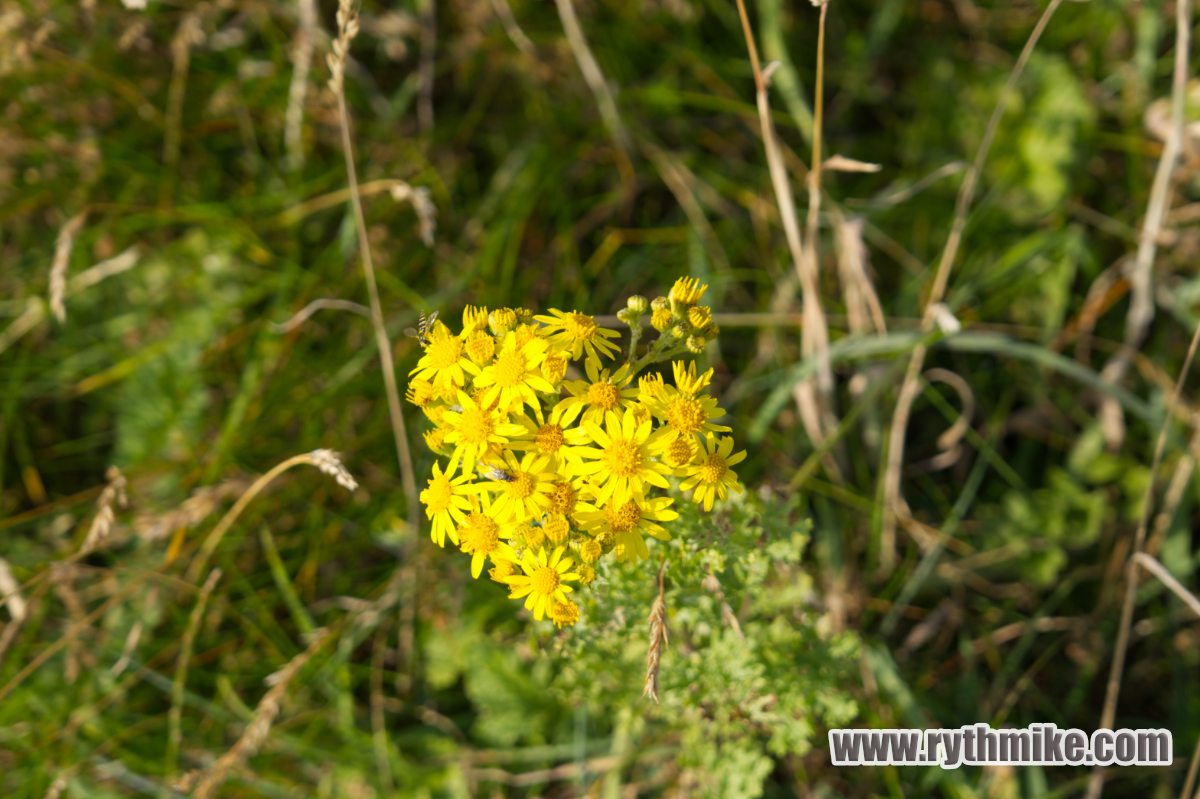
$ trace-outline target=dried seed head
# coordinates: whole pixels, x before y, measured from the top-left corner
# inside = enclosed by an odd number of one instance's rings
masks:
[[[115,516],[111,506],[115,503],[123,507],[128,507],[128,499],[126,493],[126,479],[116,466],[110,466],[106,473],[106,478],[108,482],[97,501],[98,509],[82,547],[82,552],[90,552],[110,537],[115,522]]]
[[[84,210],[69,220],[61,229],[56,240],[55,251],[49,278],[49,305],[60,325],[65,323],[66,315],[64,300],[66,289],[66,277],[75,241],[86,219],[88,211]]]
[[[339,454],[327,449],[318,449],[310,453],[313,465],[325,473],[334,477],[338,484],[350,491],[355,491],[359,485],[346,469],[341,462]]]

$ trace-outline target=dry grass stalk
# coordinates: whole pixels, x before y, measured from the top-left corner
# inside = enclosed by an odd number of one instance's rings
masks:
[[[195,799],[210,799],[224,782],[230,769],[245,762],[247,758],[257,753],[269,734],[270,728],[281,709],[281,702],[290,683],[330,637],[328,628],[320,628],[313,633],[308,647],[289,661],[282,669],[268,676],[265,681],[270,688],[256,706],[253,718],[234,746],[206,770],[196,786],[193,795]]]
[[[30,615],[27,608],[19,619],[14,616],[13,620],[5,626],[0,634],[0,665],[3,665],[6,654]],[[44,581],[36,586],[28,602],[28,606],[38,606],[49,586],[49,582]],[[15,595],[15,591],[7,595],[6,599],[10,599]],[[13,607],[10,605],[10,614]]]
[[[316,0],[298,0],[299,24],[294,37],[292,51],[293,72],[289,88],[285,117],[285,145],[288,171],[297,172],[304,166],[303,137],[303,122],[309,76],[315,43],[314,39],[317,23]]]
[[[279,334],[287,334],[294,330],[319,310],[341,310],[355,313],[370,319],[371,313],[369,308],[353,301],[325,298],[321,298],[311,302],[282,324],[271,324],[272,330]]]
[[[1182,389],[1200,341],[1200,325],[1193,336],[1184,362],[1168,405],[1149,470],[1150,478],[1145,489],[1141,514],[1130,550],[1131,554],[1126,574],[1125,589],[1121,618],[1099,728],[1112,729],[1114,721],[1125,657],[1129,639],[1138,584],[1134,564],[1140,561],[1154,560],[1142,554],[1157,481],[1157,474],[1165,448],[1167,436]],[[1103,790],[1104,768],[1097,765],[1091,772],[1086,795],[1088,799],[1098,799]],[[1190,8],[1186,13],[1181,10],[1179,24],[1190,30]],[[1187,36],[1181,33],[1182,44],[1186,46]],[[1180,6],[1189,5],[1189,0],[1180,0]],[[1152,566],[1147,567],[1167,582]]]
[[[204,42],[205,38],[201,25],[201,14],[207,4],[203,4],[195,10],[184,16],[171,42],[172,62],[172,73],[168,94],[163,159],[167,174],[161,185],[160,205],[169,205],[180,154],[183,103],[192,47]]]
[[[356,488],[357,484],[341,464],[338,455],[328,450],[321,449],[295,456],[281,463],[254,481],[208,535],[188,569],[187,579],[191,582],[195,583],[221,539],[251,501],[276,477],[296,465],[305,464],[314,466],[335,477],[340,485]]]
[[[802,293],[803,322],[801,334],[802,356],[815,358],[817,366],[816,375],[797,384],[793,392],[803,426],[814,447],[820,449],[825,441],[825,414],[819,404],[818,394],[832,393],[833,379],[828,354],[829,339],[827,320],[820,300],[816,258],[810,258],[800,232],[792,189],[771,115],[768,94],[770,72],[760,68],[757,49],[743,0],[738,0],[738,8],[754,74],[757,104],[769,172],[786,238]],[[831,457],[822,460],[832,479],[841,481]]]
[[[327,61],[331,72],[330,87],[337,98],[342,141],[351,201],[356,223],[360,255],[370,301],[371,318],[381,362],[389,411],[406,499],[409,526],[414,533],[418,529],[420,521],[420,508],[413,464],[400,402],[391,347],[384,322],[359,189],[350,129],[350,119],[344,91],[344,70],[351,43],[360,28],[354,0],[340,0],[338,14],[338,36],[333,43],[333,53],[327,55]]]
[[[11,323],[0,335],[0,353],[3,353],[6,349],[32,329],[44,318],[46,311],[46,304],[39,296],[32,296],[27,299],[26,310]]]
[[[55,251],[49,277],[49,306],[59,324],[65,324],[66,314],[64,301],[67,287],[66,278],[75,241],[87,218],[88,210],[85,209],[70,219],[60,230],[56,240]]]
[[[153,611],[157,601],[160,588],[156,585],[149,589],[144,599],[142,612],[131,628],[124,645],[121,656],[111,669],[111,674],[116,677],[123,673],[128,666],[140,640],[147,619]]]
[[[961,442],[970,427],[975,407],[974,395],[968,383],[956,373],[940,368],[926,370],[922,377],[927,381],[939,382],[949,385],[958,393],[962,407],[960,415],[947,430],[940,434],[936,442],[941,452],[926,463],[923,467],[929,471],[944,469],[956,462],[961,455]]]
[[[11,570],[10,564],[2,556],[0,558],[0,606],[7,605],[10,616],[14,622],[22,622],[26,618],[28,611],[27,605],[20,592],[20,587]]]
[[[932,330],[936,323],[937,306],[941,304],[961,241],[967,218],[989,152],[1009,97],[1039,39],[1062,0],[1051,0],[1029,37],[998,99],[973,162],[966,175],[957,197],[954,220],[926,302],[923,329]],[[919,344],[914,348],[898,397],[891,424],[884,475],[883,517],[880,534],[879,570],[882,577],[890,574],[895,565],[895,529],[903,508],[900,495],[900,483],[907,427],[913,403],[920,390],[920,376],[927,351],[926,345]]]
[[[518,24],[507,0],[492,0],[494,8],[507,34],[520,51],[531,59],[536,58],[536,51],[533,44]]]
[[[646,141],[641,147],[654,165],[668,188],[676,198],[692,226],[700,236],[710,256],[713,260],[718,270],[728,273],[731,268],[726,253],[689,184],[688,177],[695,177],[687,173],[677,157]]]
[[[246,478],[236,477],[215,485],[195,489],[190,497],[177,507],[163,514],[144,512],[137,516],[133,525],[134,530],[145,541],[155,541],[165,538],[179,528],[188,529],[195,527],[212,513],[218,503],[230,497],[244,493],[251,484]]]
[[[222,574],[220,568],[213,568],[200,591],[183,636],[174,674],[171,696],[172,701],[168,716],[168,737],[165,773],[169,775],[175,771],[177,756],[182,741],[181,720],[188,663],[191,659],[196,635],[210,596]]]
[[[865,335],[869,333],[872,326],[878,335],[887,335],[886,322],[882,308],[868,271],[868,252],[863,240],[864,218],[860,216],[846,217],[835,208],[829,212],[835,228],[840,282],[843,290],[848,326],[852,334]]]
[[[433,96],[435,73],[435,63],[437,28],[436,0],[419,0],[418,5],[421,29],[418,74],[418,127],[423,134],[431,134],[434,125]]]
[[[397,202],[410,202],[417,216],[420,236],[427,247],[433,247],[436,228],[436,218],[437,210],[431,199],[431,193],[428,187],[412,187],[406,182],[397,180],[390,189],[391,197]]]
[[[668,646],[668,632],[665,600],[664,563],[658,575],[659,592],[653,604],[649,615],[650,631],[649,646],[646,661],[646,676],[643,697],[649,697],[657,704],[659,700],[659,679],[662,651]]]
[[[99,262],[71,279],[67,287],[67,296],[95,285],[112,276],[127,271],[136,265],[142,254],[142,250],[140,245],[135,244],[116,256]]]
[[[1149,536],[1145,550],[1151,557],[1156,557],[1165,539],[1195,469],[1196,461],[1194,454],[1184,454],[1176,466],[1164,497],[1161,510],[1155,517],[1153,530]],[[1200,429],[1193,434],[1190,448],[1194,452],[1200,444]]]
[[[111,535],[116,519],[112,508],[115,503],[124,509],[129,504],[126,492],[127,480],[116,465],[109,467],[105,475],[107,482],[97,501],[97,511],[81,548],[82,553],[90,552],[105,542]]]
[[[63,604],[73,622],[78,625],[88,626],[82,622],[86,615],[86,609],[74,587],[76,568],[74,564],[68,563],[53,567],[51,579],[55,593]],[[81,648],[78,638],[74,638],[69,645],[64,660],[64,681],[72,686],[79,677],[81,660],[89,669],[95,665],[94,657],[86,650]]]
[[[586,82],[596,101],[603,122],[614,144],[617,165],[623,179],[627,196],[631,195],[634,185],[634,172],[630,155],[630,139],[621,119],[610,87],[584,36],[574,9],[573,0],[556,0],[556,6],[568,43]]]
[[[1126,276],[1129,282],[1130,304],[1127,315],[1124,340],[1125,346],[1102,368],[1101,377],[1113,383],[1123,378],[1154,316],[1154,299],[1152,285],[1152,269],[1168,206],[1173,174],[1182,150],[1188,77],[1192,12],[1190,0],[1181,0],[1176,5],[1177,27],[1171,108],[1170,128],[1152,185],[1144,223],[1140,235],[1136,257]],[[1101,416],[1109,421],[1106,429],[1107,445],[1114,450],[1118,449],[1123,439],[1124,426],[1119,403],[1106,395],[1101,402]],[[1094,796],[1099,796],[1100,788],[1096,788]],[[1089,784],[1089,798],[1093,792]]]
[[[43,650],[5,684],[0,687],[0,702],[4,699],[27,678],[63,648],[71,643],[80,633],[117,604],[141,587],[142,583],[152,576],[153,572],[145,571],[132,578],[128,584],[101,605],[79,621],[71,624],[60,638]],[[44,581],[39,584],[31,603],[35,603],[50,582]],[[9,625],[6,630],[16,625]],[[4,651],[0,651],[1,659]]]

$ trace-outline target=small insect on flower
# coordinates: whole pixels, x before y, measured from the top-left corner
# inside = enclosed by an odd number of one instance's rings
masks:
[[[439,311],[435,310],[427,318],[423,310],[420,315],[417,329],[411,328],[406,328],[404,332],[406,336],[417,339],[418,344],[425,349],[429,344],[428,335],[430,330],[435,323],[437,319]]]
[[[501,468],[488,463],[482,473],[490,479],[507,483],[513,482],[516,478],[510,473]]]

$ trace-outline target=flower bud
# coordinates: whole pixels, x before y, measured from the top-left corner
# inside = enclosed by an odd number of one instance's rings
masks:
[[[627,303],[627,308],[631,311],[638,315],[645,314],[649,309],[650,303],[646,297],[639,295],[633,295],[628,298]]]
[[[667,308],[656,308],[653,312],[651,320],[651,324],[657,331],[662,332],[671,326],[672,318],[671,311]]]
[[[686,346],[689,351],[695,354],[700,354],[704,352],[706,343],[706,339],[702,336],[696,335],[692,335],[687,338],[686,342]]]
[[[579,578],[579,585],[586,586],[595,580],[596,576],[594,568],[585,563],[577,566],[575,571]]]
[[[687,320],[692,327],[698,330],[702,329],[712,321],[712,317],[710,308],[703,306],[695,306],[688,310],[687,315]]]
[[[651,304],[651,308],[654,310],[667,309],[670,307],[670,301],[665,297],[660,296],[654,299]]]
[[[629,308],[625,308],[620,310],[617,314],[618,319],[623,323],[632,328],[632,327],[639,326],[640,315],[636,312]]]
[[[715,322],[711,322],[703,328],[700,332],[706,339],[711,340],[719,336],[720,332],[719,326]]]
[[[502,336],[513,329],[518,324],[518,317],[516,312],[508,308],[502,308],[490,313],[488,319],[489,327],[493,335]]]
[[[692,331],[691,326],[684,320],[679,320],[670,329],[671,334],[677,338],[684,339],[691,335]]]

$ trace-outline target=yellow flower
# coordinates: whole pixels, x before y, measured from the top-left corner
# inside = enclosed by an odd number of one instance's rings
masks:
[[[506,579],[516,573],[518,568],[515,563],[507,560],[496,560],[494,557],[493,562],[496,566],[489,571],[489,576],[493,581],[506,584]]]
[[[448,410],[442,415],[442,421],[449,431],[445,436],[444,442],[456,445],[451,456],[452,460],[463,457],[463,475],[473,476],[475,463],[487,450],[490,443],[507,444],[509,437],[520,434],[523,429],[518,425],[509,424],[498,411],[483,408],[464,392],[460,391],[458,395],[460,411]]]
[[[489,318],[489,326],[494,335],[502,336],[509,332],[518,324],[519,320],[517,312],[510,308],[503,308],[493,311]]]
[[[469,305],[464,309],[463,316],[463,329],[462,334],[465,339],[469,333],[486,331],[488,326],[488,312],[486,307],[482,307],[476,308]]]
[[[577,570],[580,586],[586,586],[595,580],[596,576],[594,568],[588,564],[585,563],[578,566]]]
[[[465,344],[465,350],[472,361],[480,367],[486,367],[492,360],[495,355],[495,340],[489,333],[476,333],[464,338]],[[476,385],[478,385],[478,377],[476,377]]]
[[[668,386],[660,386],[655,400],[645,403],[656,417],[668,423],[659,442],[659,452],[680,437],[699,439],[711,432],[729,432],[729,427],[713,424],[711,420],[723,416],[726,412],[718,407],[716,399],[700,393],[699,390],[687,391]],[[702,383],[711,373],[710,369],[700,380],[677,368],[677,383],[691,389]]]
[[[627,363],[612,373],[608,369],[600,370],[590,359],[585,366],[588,380],[569,381],[564,384],[571,396],[564,399],[555,407],[555,412],[561,415],[564,425],[569,425],[582,414],[582,422],[601,422],[605,414],[629,405],[638,394],[637,390],[628,387],[632,379]]]
[[[602,547],[598,540],[593,538],[582,543],[579,548],[579,553],[582,560],[588,564],[593,563],[601,557],[602,553]]]
[[[556,316],[534,316],[535,319],[545,324],[553,331],[549,338],[550,342],[571,353],[572,360],[579,359],[586,350],[589,361],[593,361],[597,367],[601,366],[600,353],[612,359],[619,353],[619,348],[606,339],[619,337],[619,332],[598,327],[591,316],[574,312],[568,314],[556,309],[551,309],[550,313]]]
[[[535,408],[540,405],[534,390],[551,393],[555,388],[540,375],[538,368],[549,346],[545,340],[538,338],[527,341],[523,347],[518,346],[517,335],[511,332],[506,335],[502,349],[496,357],[495,363],[483,369],[473,383],[478,388],[487,388],[485,395],[486,405],[499,398],[500,406],[506,408],[519,404],[527,404]]]
[[[445,474],[436,460],[432,468],[433,477],[428,481],[428,487],[420,493],[420,501],[426,505],[426,515],[432,522],[431,539],[442,548],[448,533],[453,543],[458,544],[459,540],[454,529],[455,524],[464,521],[466,517],[464,511],[471,508],[471,502],[464,496],[474,492],[473,487],[462,485],[469,480],[468,474],[453,478],[456,466],[453,462]]]
[[[429,381],[436,387],[444,387],[451,384],[460,387],[465,385],[467,372],[474,375],[479,373],[480,368],[464,355],[464,343],[462,339],[450,333],[449,329],[439,321],[434,327],[429,336],[429,343],[417,365],[409,375]]]
[[[662,446],[660,455],[662,462],[672,469],[676,476],[684,476],[686,467],[691,465],[695,460],[700,448],[695,438],[691,436],[679,436]]]
[[[432,451],[440,455],[444,455],[449,454],[445,446],[444,438],[447,431],[445,428],[439,426],[422,434],[428,448]]]
[[[459,525],[460,550],[472,556],[471,576],[477,580],[482,570],[485,559],[492,556],[494,564],[503,561],[513,561],[517,559],[515,551],[503,539],[503,529],[493,516],[494,508],[488,506],[487,495],[483,493],[484,501],[482,507],[476,499],[472,498],[472,513]]]
[[[562,355],[549,354],[541,364],[541,372],[543,377],[549,382],[556,387],[565,378],[567,367],[569,362],[568,358]]]
[[[747,456],[745,451],[730,456],[735,442],[729,437],[721,438],[719,444],[710,432],[705,439],[705,451],[701,453],[697,463],[686,468],[687,478],[681,485],[681,490],[688,490],[695,486],[693,498],[696,503],[703,503],[705,511],[710,511],[717,495],[723,500],[728,499],[728,493],[731,488],[737,494],[742,493],[742,487],[737,481],[737,476],[729,467],[741,462]]]
[[[712,320],[711,308],[704,306],[697,306],[690,309],[687,314],[687,320],[692,327],[697,330],[703,330]]]
[[[425,380],[421,379],[414,379],[409,382],[406,393],[406,399],[411,403],[418,406],[425,406],[433,399],[434,393],[434,388],[432,384]]]
[[[577,605],[569,599],[564,602],[555,602],[551,614],[552,620],[557,628],[565,626],[573,626],[579,619],[579,610]]]
[[[546,537],[554,544],[561,544],[567,541],[570,534],[570,525],[567,519],[562,516],[553,516],[548,518],[543,522],[542,527]]]
[[[562,557],[566,547],[558,547],[549,556],[543,549],[534,554],[527,554],[520,564],[524,574],[507,577],[506,581],[513,590],[509,598],[513,599],[526,598],[525,608],[533,611],[534,619],[541,620],[552,607],[553,602],[567,602],[566,593],[574,590],[565,581],[578,581],[578,575],[569,571],[573,563],[572,559]]]
[[[675,501],[668,497],[641,500],[631,499],[619,504],[611,503],[600,512],[580,514],[580,522],[587,525],[593,535],[602,536],[607,532],[613,534],[615,542],[614,555],[619,564],[631,556],[634,560],[650,558],[643,537],[643,532],[663,541],[671,539],[669,532],[656,522],[665,522],[678,518],[678,513],[668,508]]]
[[[710,384],[714,369],[711,368],[697,377],[695,362],[688,362],[672,361],[672,368],[676,386],[679,392],[692,396],[698,395]]]
[[[673,303],[679,303],[688,306],[695,305],[702,297],[708,287],[691,278],[679,278],[670,291],[669,298]]]
[[[495,505],[496,516],[499,520],[520,522],[541,517],[550,503],[549,493],[555,480],[555,474],[546,470],[546,459],[534,453],[527,453],[519,463],[513,452],[505,452],[503,463],[497,468],[493,466],[490,474],[495,481],[479,484],[480,489],[498,493]]]
[[[638,423],[632,410],[626,409],[623,419],[610,411],[605,415],[606,430],[591,421],[583,425],[599,448],[581,447],[575,450],[577,454],[593,461],[579,465],[578,473],[585,476],[595,475],[590,489],[601,504],[615,503],[621,504],[633,497],[645,498],[647,483],[664,489],[670,486],[663,476],[671,471],[666,465],[653,460],[651,454],[661,433],[651,433],[651,422]]]
[[[523,413],[513,416],[513,422],[519,424],[524,428],[524,432],[510,443],[510,448],[516,450],[531,450],[548,459],[547,470],[564,474],[569,469],[568,458],[573,462],[578,460],[572,456],[571,446],[583,444],[586,440],[586,433],[579,427],[567,429],[567,425],[561,421],[561,410],[557,407],[552,412],[548,423],[540,405],[534,405],[536,421]]]

